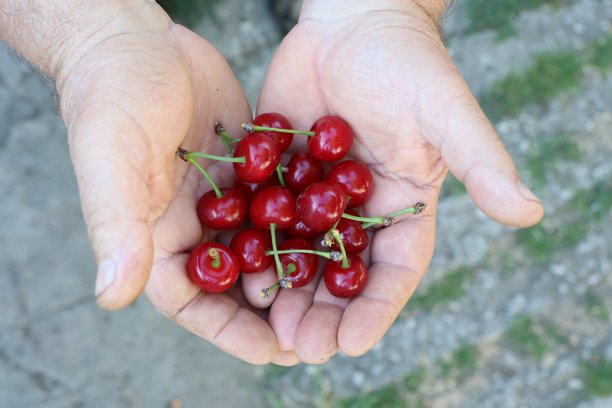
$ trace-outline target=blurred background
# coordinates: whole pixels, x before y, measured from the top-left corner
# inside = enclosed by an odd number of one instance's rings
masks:
[[[514,158],[525,181],[542,197],[547,213],[540,225],[524,230],[511,230],[487,219],[474,207],[459,181],[448,178],[440,204],[436,254],[426,278],[385,338],[369,353],[358,359],[338,355],[322,366],[254,367],[226,355],[158,315],[144,297],[122,312],[110,313],[98,309],[93,296],[95,266],[82,219],[65,134],[50,85],[0,45],[0,344],[0,407],[421,407],[612,407],[612,221],[612,0],[465,0],[456,2],[446,21],[447,43],[454,58]],[[268,63],[285,32],[295,23],[300,1],[232,0],[159,1],[176,20],[188,25],[218,47],[230,61],[254,106]]]

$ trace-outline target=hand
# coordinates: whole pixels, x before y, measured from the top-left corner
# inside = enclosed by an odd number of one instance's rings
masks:
[[[370,166],[374,176],[374,195],[364,208],[366,215],[380,216],[420,202],[428,203],[426,212],[375,233],[365,260],[370,263],[367,288],[352,301],[332,297],[322,283],[294,291],[281,291],[271,307],[269,321],[277,336],[281,352],[273,361],[279,364],[321,363],[333,356],[338,349],[351,356],[362,355],[378,342],[401,311],[428,267],[434,248],[437,198],[448,168],[464,184],[475,204],[488,216],[509,226],[526,227],[539,221],[543,214],[542,206],[536,197],[520,183],[512,160],[445,50],[432,19],[415,2],[306,0],[299,22],[284,40],[273,60],[260,97],[257,112],[279,112],[287,116],[297,128],[308,128],[315,119],[325,114],[338,114],[351,124],[355,133],[352,155]]]
[[[195,211],[196,198],[211,188],[195,168],[181,161],[175,154],[178,147],[224,155],[223,145],[213,131],[215,120],[225,123],[229,131],[238,135],[240,123],[251,119],[250,107],[237,81],[223,57],[209,44],[185,28],[172,24],[164,14],[159,28],[142,30],[131,23],[137,19],[115,19],[108,27],[108,33],[86,48],[73,47],[72,64],[62,67],[58,81],[62,112],[68,128],[70,148],[78,181],[84,216],[99,267],[96,287],[98,304],[107,309],[118,309],[132,302],[146,286],[146,293],[158,311],[229,353],[252,363],[267,363],[277,352],[277,340],[268,324],[244,304],[240,287],[228,294],[210,295],[202,293],[186,276],[185,267],[188,251],[203,239],[212,239],[212,231],[203,231]],[[231,171],[222,165],[212,165],[208,169],[213,177],[223,185]]]

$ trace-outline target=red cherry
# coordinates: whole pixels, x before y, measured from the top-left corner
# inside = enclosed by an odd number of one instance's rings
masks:
[[[338,163],[332,168],[326,178],[329,181],[335,182],[341,185],[349,198],[348,207],[357,207],[362,205],[371,196],[373,183],[373,177],[368,167],[363,163],[353,160],[347,160]]]
[[[187,273],[190,280],[206,292],[211,293],[221,293],[231,288],[238,278],[239,272],[238,260],[235,256],[228,248],[221,244],[214,242],[205,242],[195,247],[191,252],[187,261]]]
[[[284,115],[277,113],[262,113],[255,117],[252,123],[257,126],[284,129],[294,129],[291,123]],[[289,147],[293,139],[293,134],[287,133],[268,131],[258,132],[259,133],[266,135],[274,140],[277,144],[281,153],[285,152]]]
[[[324,116],[315,121],[310,130],[316,133],[308,139],[308,148],[310,153],[316,158],[322,161],[329,162],[337,161],[343,158],[347,153],[351,147],[353,138],[350,126],[342,119],[336,116]]]
[[[272,248],[271,239],[269,233],[256,229],[246,229],[237,233],[230,242],[230,250],[235,254],[238,261],[241,273],[253,273],[260,272],[268,268],[272,262],[272,258],[264,253]]]
[[[297,153],[292,156],[287,166],[287,171],[283,176],[286,185],[290,190],[296,194],[300,194],[303,190],[313,183],[321,181],[324,173],[322,163],[309,154],[307,153]]]
[[[250,215],[251,221],[255,227],[262,229],[269,229],[271,223],[275,223],[278,229],[284,229],[289,228],[297,222],[298,217],[296,211],[296,199],[292,192],[283,186],[272,186],[261,191],[256,194],[250,204]]]
[[[235,178],[234,183],[234,188],[238,190],[244,194],[248,202],[250,202],[256,193],[268,187],[272,186],[279,185],[279,181],[277,176],[275,173],[270,176],[262,181],[258,182],[249,182],[237,177]]]
[[[233,165],[236,175],[244,180],[251,182],[259,182],[264,180],[273,174],[280,161],[280,151],[278,145],[269,137],[260,133],[250,134],[241,139],[235,148],[234,153],[234,158],[245,157],[245,163],[233,163]]]
[[[217,198],[214,190],[209,191],[203,195],[198,201],[197,206],[197,211],[198,217],[203,226],[217,230],[222,230],[236,228],[243,224],[247,217],[247,201],[244,195],[238,190],[231,188],[222,188],[221,190],[223,197]]]
[[[351,253],[359,253],[366,249],[369,243],[369,239],[367,234],[363,228],[361,222],[345,218],[341,218],[336,227],[340,235],[340,239],[341,239],[346,252]],[[341,251],[335,240],[330,248],[334,250]],[[354,211],[347,209],[345,212],[352,215],[359,215]]]
[[[297,212],[300,218],[307,226],[316,231],[326,231],[330,229],[335,222],[339,220],[347,204],[347,200],[345,192],[339,184],[325,181],[322,181],[311,185],[300,194],[297,199]]]
[[[314,254],[300,253],[292,253],[288,254],[279,254],[279,258],[284,272],[288,273],[287,278],[291,283],[293,288],[297,288],[305,286],[313,280],[317,272],[319,263],[318,256]],[[314,246],[306,240],[294,238],[284,241],[277,249],[282,250],[303,249],[310,250],[315,250]],[[278,273],[275,265],[275,269],[278,275]]]
[[[325,286],[332,295],[342,298],[352,298],[358,295],[364,289],[367,279],[367,269],[364,262],[355,254],[347,254],[349,265],[346,269],[342,267],[343,262],[335,262],[331,261],[326,263],[323,274]]]
[[[321,234],[320,232],[312,230],[311,228],[306,225],[303,221],[298,219],[298,221],[292,226],[287,231],[290,237],[294,238],[311,239]]]

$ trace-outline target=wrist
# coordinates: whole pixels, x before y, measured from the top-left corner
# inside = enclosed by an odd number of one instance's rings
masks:
[[[5,0],[0,3],[0,39],[34,65],[45,75],[57,82],[66,70],[91,48],[108,38],[125,33],[141,31],[160,31],[168,29],[170,20],[160,7],[154,2],[146,0],[37,0],[25,2],[21,0]]]

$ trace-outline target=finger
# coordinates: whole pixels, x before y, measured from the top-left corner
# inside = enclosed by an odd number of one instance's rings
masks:
[[[261,294],[263,289],[270,288],[273,284],[277,283],[278,279],[272,267],[270,267],[264,271],[256,273],[242,273],[241,277],[244,295],[247,300],[253,307],[260,308],[267,308],[274,302],[278,292],[277,288],[271,291],[271,296],[265,297]]]
[[[474,202],[485,214],[499,222],[514,227],[526,227],[536,223],[543,217],[543,207],[538,198],[525,186],[520,182],[518,173],[512,160],[492,125],[488,120],[462,78],[458,75],[448,77],[444,84],[446,97],[440,98],[436,107],[427,109],[437,111],[431,117],[436,119],[439,123],[433,126],[434,144],[440,151],[443,159],[451,171],[459,180],[463,181],[470,196]]]
[[[360,356],[372,348],[384,335],[405,305],[425,273],[434,248],[435,232],[435,215],[429,214],[417,219],[408,219],[388,228],[377,231],[372,241],[372,264],[368,269],[368,281],[364,289],[346,308],[339,326],[338,337],[339,348],[346,354],[352,356]]]
[[[281,351],[273,358],[272,363],[277,365],[284,366],[288,367],[297,365],[300,361],[295,352],[291,351]]]
[[[96,106],[95,109],[83,110],[69,126],[70,147],[80,194],[83,213],[98,267],[95,291],[98,303],[104,308],[114,310],[130,304],[142,291],[150,273],[152,258],[152,242],[150,228],[148,224],[149,210],[149,194],[146,182],[149,176],[146,160],[149,151],[136,124],[125,119],[125,113],[111,106],[105,107]]]

